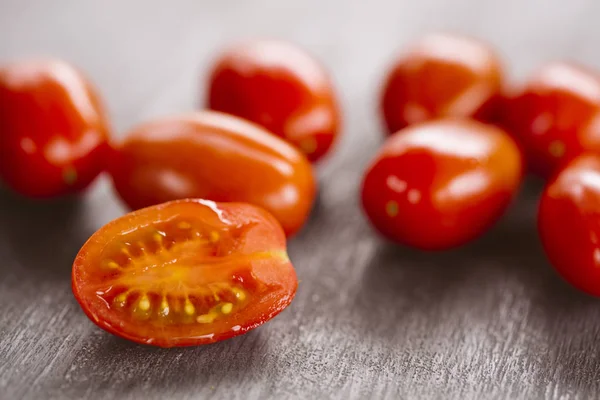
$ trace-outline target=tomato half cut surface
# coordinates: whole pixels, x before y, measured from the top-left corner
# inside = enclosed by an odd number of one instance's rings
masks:
[[[285,234],[276,219],[263,209],[243,203],[218,203],[196,199],[186,199],[166,203],[132,212],[109,223],[94,234],[84,245],[75,259],[72,274],[72,282],[74,295],[89,318],[100,327],[113,334],[140,343],[165,347],[197,345],[219,341],[245,333],[272,318],[288,306],[295,295],[297,284],[295,271],[287,255]]]

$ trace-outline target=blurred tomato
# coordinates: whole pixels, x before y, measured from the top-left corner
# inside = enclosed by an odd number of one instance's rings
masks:
[[[278,219],[288,236],[298,231],[307,219],[314,201],[316,189],[311,166],[302,153],[279,138],[271,134],[259,126],[236,117],[222,113],[207,111],[161,119],[138,126],[120,142],[114,145],[115,153],[109,168],[117,192],[128,205],[135,209],[183,198],[200,198],[222,202],[245,202],[262,207],[269,211]]]
[[[446,249],[463,244],[480,235],[502,215],[519,187],[521,180],[521,155],[513,139],[499,128],[470,120],[446,119],[408,127],[389,137],[366,172],[362,187],[362,203],[366,214],[375,228],[391,240],[421,249],[432,250]]]
[[[581,67],[565,63],[552,63],[541,68],[524,87],[514,93],[506,103],[502,123],[522,144],[526,153],[528,165],[533,172],[545,177],[550,176],[561,165],[587,150],[600,152],[600,80],[596,74]]]
[[[56,60],[16,62],[0,68],[0,178],[13,190],[23,195],[36,198],[45,198],[77,192],[88,186],[103,169],[108,147],[107,142],[109,125],[99,98],[95,90],[82,74],[65,62]]]
[[[551,263],[564,279],[579,289],[596,296],[600,296],[600,160],[597,155],[585,154],[574,159],[560,172],[549,181],[543,193],[538,216],[538,229],[543,246]]]
[[[235,44],[221,54],[216,61],[209,79],[208,105],[211,109],[228,113],[244,118],[259,124],[296,146],[304,152],[310,161],[316,161],[328,152],[338,136],[340,129],[340,119],[337,102],[332,83],[326,71],[313,57],[300,48],[285,42],[273,40],[252,40]]]
[[[501,90],[502,80],[501,65],[494,52],[485,44],[466,37],[443,34],[432,34],[415,43],[409,52],[400,56],[393,64],[384,84],[381,105],[384,119],[389,133],[391,134],[411,124],[447,116],[458,117],[474,117],[484,120],[490,119],[495,111],[495,104]]]

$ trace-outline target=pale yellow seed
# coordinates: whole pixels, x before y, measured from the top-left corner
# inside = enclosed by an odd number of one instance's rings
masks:
[[[115,297],[115,301],[118,303],[123,304],[126,302],[127,298],[126,292],[121,294]]]
[[[227,314],[231,313],[231,312],[233,308],[233,304],[231,303],[224,303],[221,307],[221,311],[223,314]]]
[[[193,315],[195,312],[195,308],[192,303],[188,300],[186,300],[184,308],[185,313],[189,315]]]
[[[114,261],[109,261],[107,264],[108,267],[114,269],[116,269],[120,267],[120,265]]]
[[[154,239],[159,245],[162,244],[163,240],[163,236],[161,234],[157,233],[156,232],[153,236]]]
[[[178,228],[186,230],[191,228],[191,224],[188,222],[183,221],[177,224]]]
[[[211,323],[215,320],[216,316],[216,314],[212,313],[207,314],[201,315],[196,318],[196,322],[201,323]]]
[[[140,310],[145,311],[149,310],[150,306],[150,302],[147,296],[145,295],[141,297],[141,298],[139,301],[138,306]]]
[[[164,316],[168,315],[170,310],[169,309],[169,305],[166,299],[164,298],[163,298],[160,305],[160,314]]]
[[[220,236],[218,232],[216,231],[212,231],[210,234],[210,241],[214,243],[215,242],[217,242],[220,238]]]
[[[241,301],[245,300],[246,296],[244,292],[241,289],[235,288],[234,287],[233,292],[237,300]]]

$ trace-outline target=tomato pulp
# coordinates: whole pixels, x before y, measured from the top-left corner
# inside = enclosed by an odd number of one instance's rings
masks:
[[[446,119],[412,126],[396,133],[388,138],[366,172],[362,186],[362,202],[364,211],[374,227],[387,237],[397,242],[426,250],[441,250],[461,245],[480,235],[500,217],[517,191],[521,181],[521,156],[518,148],[510,136],[497,127],[469,120]]]
[[[81,73],[65,62],[56,60],[16,62],[0,68],[0,179],[16,192],[34,198],[46,198],[74,193],[87,187],[104,168],[108,147],[107,140],[109,128],[108,122],[96,91]]]
[[[502,70],[499,60],[490,47],[473,39],[456,35],[442,34],[431,34],[414,44],[409,52],[400,56],[393,64],[384,82],[381,103],[383,116],[389,135],[412,124],[443,117],[472,117],[486,121],[495,118],[497,104],[501,98],[502,80]]]
[[[537,72],[524,87],[511,95],[506,102],[502,123],[511,134],[522,143],[530,170],[543,177],[547,178],[554,174],[560,167],[578,155],[586,151],[600,152],[600,80],[596,74],[581,67],[571,64],[559,62],[546,65]]]
[[[583,154],[573,160],[549,181],[543,193],[538,215],[538,230],[544,248],[549,260],[561,276],[572,285],[591,295],[600,296],[600,160],[597,155]]]
[[[84,245],[75,259],[72,274],[72,283],[74,295],[89,318],[100,327],[111,333],[136,342],[164,347],[199,345],[218,341],[242,334],[268,321],[288,306],[295,295],[297,284],[295,271],[287,255],[285,235],[278,222],[267,212],[251,205],[238,203],[218,203],[195,199],[189,199],[166,203],[136,211],[114,220],[95,233]]]
[[[144,124],[134,129],[121,141],[114,144],[115,153],[111,159],[109,169],[116,189],[121,197],[131,208],[136,209],[172,200],[186,198],[199,198],[227,202],[245,202],[259,206],[272,213],[281,223],[287,236],[297,232],[307,219],[315,197],[316,187],[310,163],[298,150],[259,126],[239,118],[221,113],[209,111],[165,118]]]
[[[329,152],[339,135],[341,122],[335,93],[332,82],[324,68],[310,55],[302,49],[289,43],[275,40],[251,40],[235,44],[221,54],[217,59],[209,78],[208,103],[209,108],[238,116],[259,124],[302,150],[310,161],[316,161]]]

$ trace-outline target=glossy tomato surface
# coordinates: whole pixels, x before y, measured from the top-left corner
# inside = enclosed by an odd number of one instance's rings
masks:
[[[336,97],[332,82],[324,68],[310,55],[302,49],[292,44],[275,40],[260,40],[256,39],[238,43],[225,50],[217,59],[209,78],[208,89],[208,104],[211,109],[236,115],[259,124],[301,149],[312,162],[322,158],[331,148],[340,132],[340,119]]]
[[[271,319],[289,305],[296,293],[297,281],[294,269],[287,255],[285,235],[278,222],[267,212],[251,205],[239,203],[218,203],[195,199],[186,199],[162,204],[130,213],[111,222],[95,233],[84,245],[75,259],[72,272],[72,285],[74,294],[84,311],[94,323],[111,333],[139,343],[168,347],[206,344],[242,334]]]
[[[444,34],[431,34],[414,44],[408,52],[400,56],[393,64],[384,82],[381,103],[381,107],[385,123],[390,134],[412,124],[443,117],[472,117],[484,120],[491,119],[495,112],[495,106],[502,89],[502,74],[500,62],[490,47],[483,43],[463,36]]]
[[[524,86],[510,97],[505,105],[503,125],[522,143],[526,153],[528,165],[531,171],[544,177],[549,177],[563,164],[585,151],[593,151],[600,152],[600,80],[596,74],[576,65],[561,62],[549,64],[540,69]]]
[[[367,216],[376,229],[393,241],[425,250],[442,250],[463,244],[480,235],[496,221],[505,210],[516,192],[521,180],[521,155],[514,141],[501,129],[470,120],[448,119],[411,126],[388,138],[366,172],[362,187],[362,204]]]
[[[144,124],[134,129],[124,139],[114,145],[114,153],[109,168],[117,192],[131,208],[136,209],[172,200],[186,198],[199,198],[227,202],[245,202],[265,208],[277,218],[289,236],[298,231],[307,219],[315,197],[316,188],[311,165],[301,152],[276,136],[271,134],[259,126],[236,117],[217,112],[207,111],[165,118]]]
[[[34,198],[45,198],[74,193],[88,186],[103,169],[108,148],[107,141],[109,126],[97,93],[85,77],[73,67],[63,61],[53,60],[16,62],[0,68],[0,179],[16,192]]]
[[[563,278],[579,289],[595,296],[600,296],[600,160],[597,155],[585,154],[574,159],[562,170],[549,181],[543,193],[538,216],[538,229],[544,249],[551,263]]]

